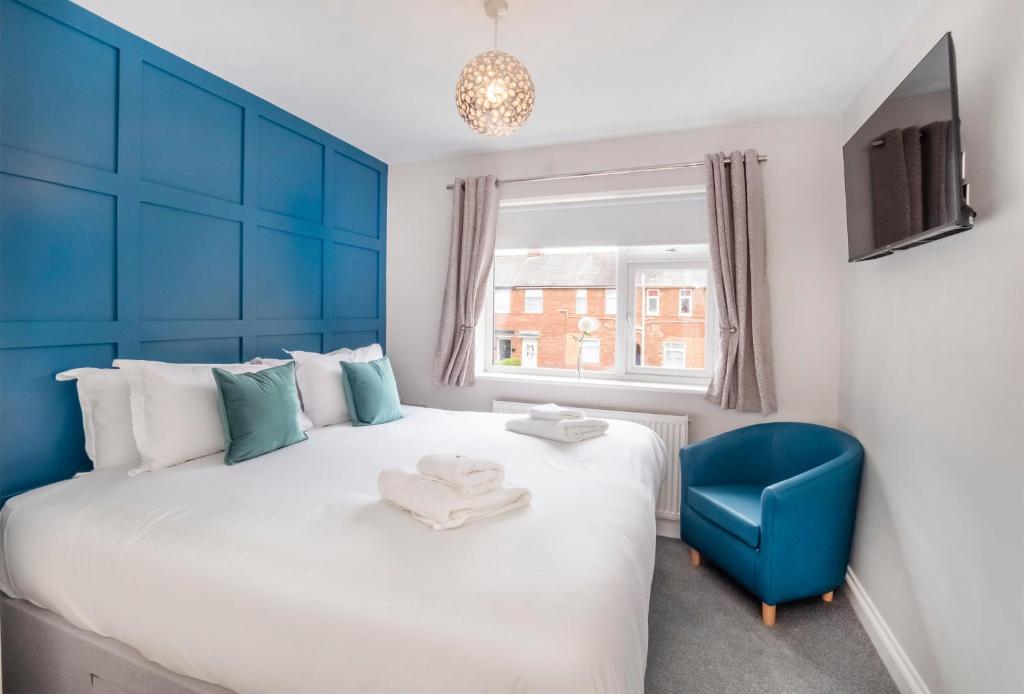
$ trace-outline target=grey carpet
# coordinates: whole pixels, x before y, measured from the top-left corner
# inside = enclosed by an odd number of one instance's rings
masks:
[[[769,628],[760,623],[760,601],[706,561],[700,568],[691,567],[687,546],[678,540],[659,537],[650,609],[650,641],[646,680],[646,694],[769,694],[774,693],[801,694],[899,693],[855,614],[844,589],[840,589],[830,605],[817,598],[778,606],[776,627]]]

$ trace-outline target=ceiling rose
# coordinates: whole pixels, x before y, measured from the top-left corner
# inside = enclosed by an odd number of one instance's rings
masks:
[[[502,137],[514,133],[530,116],[534,103],[534,86],[528,70],[520,61],[510,54],[497,50],[497,34],[498,20],[508,12],[508,3],[504,0],[485,0],[485,13],[495,21],[495,49],[478,55],[468,62],[461,72],[456,87],[456,104],[460,116],[475,132],[494,137]]]

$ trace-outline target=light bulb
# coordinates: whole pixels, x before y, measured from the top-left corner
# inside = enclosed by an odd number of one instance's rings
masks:
[[[503,81],[499,79],[495,79],[488,82],[485,94],[485,97],[490,104],[497,105],[504,101],[508,96],[508,91]]]

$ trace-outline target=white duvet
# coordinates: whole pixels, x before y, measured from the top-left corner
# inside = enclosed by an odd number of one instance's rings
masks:
[[[607,436],[575,444],[561,444],[507,432],[503,415],[407,408],[407,417],[394,423],[356,428],[344,424],[311,432],[310,440],[235,466],[222,465],[222,454],[131,478],[121,469],[100,470],[10,499],[0,515],[0,589],[58,613],[77,626],[117,639],[168,669],[243,692],[545,693],[642,692],[647,650],[647,618],[655,549],[654,505],[666,458],[662,442],[647,428],[613,421]],[[387,466],[412,469],[423,454],[448,452],[493,458],[507,466],[507,484],[530,488],[534,499],[529,507],[451,531],[434,531],[377,497],[376,475]]]

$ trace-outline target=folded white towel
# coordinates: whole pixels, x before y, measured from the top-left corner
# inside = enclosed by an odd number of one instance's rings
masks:
[[[477,495],[464,494],[444,483],[417,474],[395,469],[381,471],[378,480],[378,488],[382,498],[410,512],[414,518],[437,530],[456,528],[464,524],[493,516],[528,505],[532,495],[526,488],[503,488]]]
[[[608,423],[603,420],[590,418],[578,419],[548,420],[536,419],[527,417],[509,420],[505,425],[508,430],[517,433],[549,439],[555,441],[569,443],[577,442],[603,435],[608,427]]]
[[[585,414],[582,410],[560,406],[554,403],[548,403],[550,404],[536,405],[528,409],[530,418],[545,420],[559,420],[568,419],[579,420],[585,418]]]
[[[477,495],[498,489],[504,483],[505,471],[501,464],[490,460],[455,454],[435,454],[425,456],[418,461],[417,469],[422,475],[449,484],[464,493]]]

